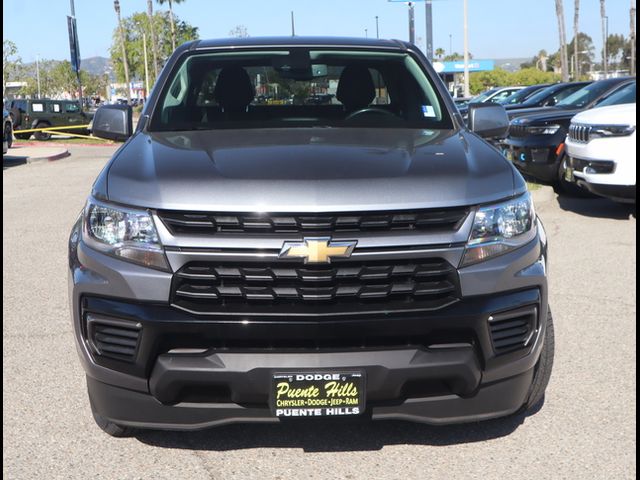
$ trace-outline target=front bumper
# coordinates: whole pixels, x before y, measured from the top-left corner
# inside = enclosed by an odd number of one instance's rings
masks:
[[[519,410],[527,399],[535,366],[541,352],[547,313],[546,254],[544,231],[540,223],[538,239],[513,252],[459,271],[462,298],[452,305],[432,311],[406,312],[380,312],[369,315],[330,317],[320,315],[242,318],[222,315],[210,316],[195,315],[169,305],[171,274],[142,268],[91,250],[72,236],[70,247],[70,295],[77,349],[86,373],[90,400],[94,411],[111,422],[136,427],[170,429],[195,429],[235,422],[277,422],[269,407],[269,391],[273,373],[358,370],[366,376],[366,409],[362,417],[376,419],[402,419],[435,424],[465,422],[504,416]],[[517,348],[500,351],[489,319],[527,316],[527,339]],[[103,355],[97,343],[95,325],[102,323],[136,333],[128,355]]]
[[[562,156],[562,151],[558,152],[558,150],[561,140],[555,141],[556,135],[550,138],[536,139],[530,139],[508,138],[501,142],[497,147],[503,154],[522,173],[544,183],[556,183],[558,179],[559,163]]]

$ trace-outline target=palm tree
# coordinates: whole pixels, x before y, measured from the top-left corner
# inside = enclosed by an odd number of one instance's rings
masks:
[[[437,48],[434,53],[438,59],[441,59],[444,54],[445,54],[445,50],[441,48]]]
[[[158,4],[161,5],[168,3],[170,19],[171,30],[172,46],[172,50],[175,50],[176,46],[176,40],[175,21],[172,8],[172,4],[179,4],[186,0],[157,0]]]
[[[578,54],[579,50],[578,46],[579,42],[579,18],[580,0],[575,0],[574,7],[574,51],[573,56],[575,63],[574,81],[580,79],[580,63],[578,60]]]
[[[558,22],[559,33],[560,47],[560,52],[562,79],[563,82],[568,82],[569,78],[566,40],[565,27],[564,17],[563,0],[555,0],[556,7],[556,11]]]
[[[607,51],[606,42],[607,44],[605,21],[606,14],[605,7],[605,0],[600,0],[600,7],[601,23],[603,43],[603,48],[602,52],[603,58],[603,66],[605,79],[608,73],[607,58]]]
[[[547,65],[548,55],[546,51],[547,50],[541,49],[537,55],[536,60],[536,67],[542,71],[545,72],[547,71]]]
[[[150,30],[152,47],[153,57],[154,73],[155,71],[154,83],[158,76],[158,64],[157,43],[155,33],[153,18],[153,0],[147,0],[147,13],[150,25]]]
[[[128,62],[126,54],[126,51],[124,34],[120,12],[120,4],[119,0],[114,0],[114,8],[117,15],[119,34],[121,45],[122,52],[123,66],[125,78],[127,103],[130,104],[131,97],[130,94],[130,84]]]

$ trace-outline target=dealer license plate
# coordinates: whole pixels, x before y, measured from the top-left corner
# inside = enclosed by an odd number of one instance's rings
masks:
[[[365,406],[365,377],[363,372],[311,372],[277,373],[273,375],[271,394],[271,406],[273,414],[277,417],[315,417],[338,416],[350,416],[363,414]]]

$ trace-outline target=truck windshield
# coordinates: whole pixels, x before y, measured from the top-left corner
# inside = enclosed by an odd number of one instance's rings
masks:
[[[556,104],[557,107],[566,108],[583,108],[598,98],[613,86],[608,82],[595,82],[575,92]]]
[[[452,129],[452,121],[430,77],[408,53],[397,52],[332,49],[285,48],[279,49],[190,54],[177,63],[164,86],[153,110],[149,131],[199,130],[233,128],[344,127],[420,128],[439,129]]]

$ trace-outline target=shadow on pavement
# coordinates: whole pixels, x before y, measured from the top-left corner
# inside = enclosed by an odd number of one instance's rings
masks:
[[[225,451],[258,448],[300,448],[308,452],[376,451],[390,445],[420,445],[443,446],[485,441],[509,435],[523,423],[527,417],[539,411],[544,403],[544,399],[530,411],[516,414],[500,419],[450,426],[435,426],[397,421],[330,420],[306,419],[287,423],[265,424],[241,424],[225,426],[195,432],[139,431],[135,437],[142,443],[163,448],[217,451]]]
[[[3,170],[17,166],[27,164],[27,157],[22,156],[10,155],[5,154],[3,157]]]
[[[606,218],[622,220],[627,220],[631,217],[636,217],[636,208],[635,204],[627,204],[617,203],[604,198],[582,198],[560,195],[556,197],[558,204],[563,211],[570,211],[585,216],[599,218]]]

